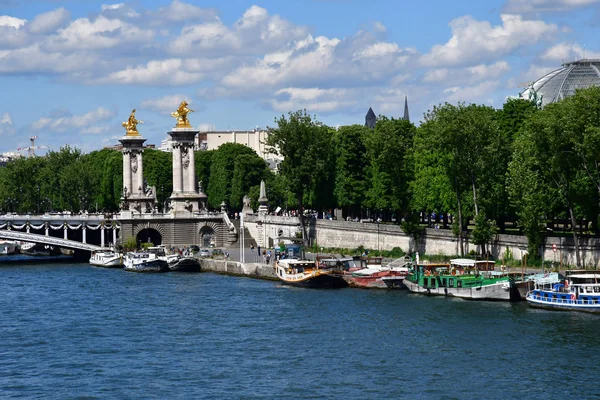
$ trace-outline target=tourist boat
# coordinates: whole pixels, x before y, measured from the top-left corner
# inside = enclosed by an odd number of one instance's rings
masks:
[[[411,292],[433,295],[449,296],[475,300],[510,300],[510,278],[504,274],[493,274],[494,261],[480,261],[468,259],[452,259],[449,264],[417,264],[403,282]]]
[[[379,263],[370,263],[364,268],[351,272],[345,274],[344,276],[350,287],[387,289],[398,289],[406,287],[403,282],[407,277],[409,270],[408,266],[411,262],[410,258],[403,258],[394,261],[386,265]]]
[[[529,274],[517,273],[508,274],[511,281],[511,301],[525,301],[527,293],[537,287],[544,286],[550,286],[554,284],[562,282],[565,278],[556,272],[545,272],[540,273]]]
[[[116,252],[112,249],[103,249],[92,252],[89,262],[91,265],[95,266],[112,268],[117,267],[122,267],[123,263],[123,257],[121,253]]]
[[[156,256],[156,254],[147,252],[128,252],[124,258],[124,268],[126,271],[139,272],[166,272],[170,271],[167,261]]]
[[[324,266],[320,267],[315,261],[290,259],[281,259],[276,262],[275,267],[275,271],[278,278],[285,284],[299,287],[322,288],[341,288],[349,285],[343,277],[341,269]]]
[[[600,271],[586,272],[580,270],[575,273],[569,273],[563,283],[558,283],[548,286],[540,286],[528,292],[526,299],[529,305],[533,307],[557,310],[567,310],[600,313]]]

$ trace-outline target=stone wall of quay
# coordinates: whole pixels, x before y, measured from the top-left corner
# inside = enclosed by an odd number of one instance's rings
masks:
[[[449,230],[429,229],[416,241],[411,237],[405,234],[398,225],[318,219],[310,221],[306,227],[310,243],[327,248],[341,248],[352,249],[362,246],[366,249],[390,250],[397,247],[408,253],[417,252],[432,255],[458,255],[458,240]],[[281,237],[292,237],[302,230],[299,219],[294,217],[264,216],[250,215],[245,217],[245,226],[258,243],[258,235],[263,236],[264,243],[278,244]],[[547,237],[544,248],[544,260],[552,261],[575,266],[575,249],[573,237]],[[490,246],[492,256],[499,260],[508,253],[516,260],[522,260],[527,248],[527,237],[518,235],[499,234]],[[600,240],[596,238],[580,238],[580,247],[583,266],[591,267],[600,265]],[[477,246],[467,240],[466,244],[467,252],[480,250]]]
[[[199,260],[203,271],[208,271],[222,274],[242,276],[246,276],[256,278],[274,280],[278,280],[273,266],[260,263],[243,263],[234,261],[206,259]]]

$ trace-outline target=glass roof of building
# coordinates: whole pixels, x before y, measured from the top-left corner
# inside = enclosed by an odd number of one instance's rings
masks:
[[[542,105],[546,105],[563,99],[574,94],[576,89],[583,89],[592,86],[600,86],[600,59],[583,59],[563,64],[563,67],[551,72],[534,82],[530,84],[528,88],[520,94],[520,98],[529,99],[533,95],[532,88],[536,92],[538,100],[541,96]]]

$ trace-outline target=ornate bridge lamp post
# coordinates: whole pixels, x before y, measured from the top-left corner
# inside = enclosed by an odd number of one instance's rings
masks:
[[[12,197],[8,197],[10,198],[7,198],[8,209],[10,212],[14,212],[14,207],[16,200],[16,198]]]

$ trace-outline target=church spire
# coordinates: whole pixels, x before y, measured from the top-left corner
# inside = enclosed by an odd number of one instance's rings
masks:
[[[376,116],[374,112],[371,107],[370,107],[366,115],[365,120],[365,127],[369,128],[370,129],[374,129],[376,124]]]
[[[407,121],[410,121],[409,117],[409,113],[407,99],[407,95],[405,95],[405,99],[404,112],[403,119]]]

